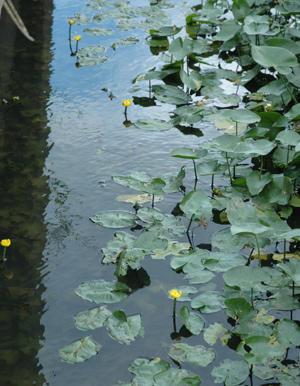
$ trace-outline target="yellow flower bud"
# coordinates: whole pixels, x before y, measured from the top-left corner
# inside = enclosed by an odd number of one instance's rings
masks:
[[[129,99],[127,100],[123,100],[122,105],[123,103],[123,106],[127,107],[131,105],[131,100]]]
[[[71,25],[75,22],[73,20],[69,20],[69,24]]]
[[[170,295],[173,299],[177,299],[181,297],[182,292],[175,289],[171,291],[170,290]]]
[[[5,247],[9,247],[11,244],[11,240],[9,239],[5,239],[1,240],[1,246]]]
[[[81,35],[77,35],[79,36],[75,36],[74,39],[76,41],[80,41],[81,39]]]

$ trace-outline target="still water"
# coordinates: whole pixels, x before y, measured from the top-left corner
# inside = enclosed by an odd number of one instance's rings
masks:
[[[83,33],[85,26],[73,25],[72,35],[82,35],[81,46],[102,44],[110,60],[100,65],[89,67],[76,67],[76,57],[70,55],[68,36],[68,19],[89,9],[84,1],[42,1],[15,2],[18,9],[35,43],[29,42],[17,31],[4,12],[0,25],[0,98],[9,101],[0,108],[1,158],[1,188],[0,223],[1,239],[10,238],[13,242],[7,253],[8,260],[1,272],[0,330],[2,339],[0,347],[1,385],[49,385],[53,386],[68,385],[107,386],[132,379],[126,368],[138,357],[159,357],[168,360],[167,354],[172,328],[172,305],[166,294],[173,286],[186,284],[180,275],[173,274],[168,261],[145,260],[142,265],[150,277],[148,285],[136,291],[124,302],[110,307],[112,311],[121,307],[128,314],[141,313],[145,332],[145,338],[138,337],[130,346],[122,345],[110,337],[105,328],[93,331],[91,336],[103,346],[100,353],[86,362],[76,365],[65,364],[58,358],[58,349],[88,334],[75,328],[73,316],[94,306],[75,295],[74,289],[82,282],[99,279],[114,281],[114,267],[101,265],[101,250],[113,236],[113,230],[98,227],[88,219],[99,211],[118,209],[131,210],[131,205],[115,201],[118,195],[135,193],[116,184],[110,178],[114,175],[128,175],[137,171],[143,171],[152,176],[161,176],[169,172],[178,172],[183,163],[169,155],[173,148],[180,146],[192,146],[204,139],[191,135],[185,135],[176,129],[165,132],[148,132],[124,126],[123,99],[131,98],[132,80],[140,73],[154,67],[159,62],[145,43],[146,33],[141,29],[123,32],[116,29],[114,20],[108,19],[102,26],[112,28],[115,33],[111,36],[91,36]],[[170,106],[146,107],[131,105],[127,117],[134,122],[140,118],[152,118],[169,119]],[[119,37],[135,36],[141,40],[135,46],[110,48]],[[182,195],[171,195],[157,207],[168,214],[181,199]],[[219,227],[214,225],[202,233],[196,243],[207,243]],[[186,11],[175,7],[171,12],[173,24],[179,24]],[[216,134],[212,128],[200,123],[197,127],[205,131],[204,140]],[[192,164],[187,163],[188,183],[193,184]],[[135,6],[149,5],[148,1],[130,1]],[[141,95],[147,96],[147,84],[143,83]],[[211,372],[210,367],[200,374],[206,385],[203,374]],[[20,98],[19,104],[11,101],[16,95]],[[108,98],[111,91],[116,98]],[[190,6],[199,2],[190,0]]]

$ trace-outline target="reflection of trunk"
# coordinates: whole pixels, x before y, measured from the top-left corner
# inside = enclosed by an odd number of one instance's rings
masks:
[[[0,385],[42,385],[46,382],[38,358],[39,349],[43,343],[44,327],[41,322],[45,306],[42,296],[45,290],[42,279],[46,272],[42,270],[44,263],[43,253],[46,240],[46,227],[44,219],[45,209],[48,203],[49,191],[47,178],[44,174],[45,159],[48,153],[47,105],[50,91],[49,79],[50,75],[49,66],[51,59],[51,30],[53,5],[51,1],[43,0],[37,2],[33,0],[21,1],[14,0],[14,5],[30,31],[37,39],[33,42],[28,40],[19,31],[4,8],[1,15],[0,28],[0,193],[1,200],[0,211],[0,239],[11,239],[12,243],[6,251],[6,263],[0,270],[0,360],[1,366]]]
[[[35,41],[34,40],[29,34],[23,22],[15,8],[11,0],[0,0],[0,18],[1,16],[2,8],[4,8],[7,12],[14,23],[24,35],[25,37],[31,41]]]

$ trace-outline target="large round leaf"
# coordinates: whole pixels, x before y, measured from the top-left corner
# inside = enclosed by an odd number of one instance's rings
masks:
[[[196,346],[190,346],[184,343],[177,343],[172,345],[169,351],[168,355],[174,360],[180,363],[185,362],[196,365],[201,367],[205,367],[209,365],[213,361],[215,357],[215,351],[212,349],[207,349],[203,346],[200,345]]]
[[[129,227],[135,225],[137,219],[136,215],[126,211],[110,211],[108,212],[104,212],[96,214],[95,216],[91,218],[91,221],[95,223],[100,224],[105,227],[112,228],[122,228]]]
[[[166,121],[161,120],[157,119],[147,118],[149,119],[141,119],[136,122],[135,121],[135,126],[141,129],[149,131],[165,131],[170,130],[173,126],[172,124]]]
[[[111,311],[106,308],[108,307],[104,306],[100,306],[102,307],[97,307],[90,310],[81,312],[74,317],[74,321],[76,326],[77,327],[84,330],[95,329],[103,326],[107,318],[111,315]]]
[[[180,209],[190,218],[193,216],[194,221],[199,221],[202,217],[202,220],[209,220],[212,215],[212,206],[210,200],[206,194],[200,191],[191,191],[184,197],[180,204]]]
[[[90,336],[83,338],[72,343],[64,347],[59,350],[59,356],[62,361],[74,364],[82,362],[87,360],[98,353],[101,348],[101,345],[92,340]]]
[[[79,285],[75,291],[76,294],[84,299],[97,303],[115,303],[126,299],[129,295],[124,291],[129,291],[129,287],[123,283],[115,282],[107,282],[103,280],[93,281],[83,283]]]
[[[249,374],[249,368],[248,364],[244,361],[234,361],[226,359],[217,367],[216,365],[213,369],[211,374],[215,377],[214,383],[221,383],[227,386],[236,386],[242,384],[247,378]]]
[[[279,72],[283,74],[287,74],[291,72],[286,68],[290,67],[294,67],[298,66],[298,61],[296,56],[286,49],[281,47],[277,47],[259,46],[252,45],[251,50],[253,59],[259,64],[264,67],[268,68],[273,67]]]
[[[214,291],[210,291],[202,294],[193,299],[191,303],[192,308],[197,309],[199,309],[200,312],[205,313],[213,313],[220,310],[225,307],[224,306],[224,300],[225,300],[222,294],[218,292]]]
[[[191,333],[195,335],[199,335],[203,329],[204,327],[204,322],[202,318],[199,314],[192,312],[190,312],[187,306],[185,306],[180,309],[180,315],[183,322],[185,326]]]
[[[111,336],[120,342],[127,345],[134,341],[136,336],[141,335],[142,337],[144,332],[143,328],[141,324],[141,316],[138,314],[127,317],[125,313],[121,310],[114,312],[106,321],[105,323],[109,331]]]
[[[171,153],[172,158],[173,157],[185,159],[193,159],[193,160],[205,157],[207,154],[207,150],[201,149],[194,149],[186,147],[177,147],[179,148],[175,148]]]
[[[261,283],[270,279],[270,276],[264,268],[257,267],[253,266],[237,266],[239,267],[234,267],[229,270],[223,274],[223,278],[225,282],[228,286],[233,286],[231,287],[237,286],[241,288],[254,288],[255,285]]]

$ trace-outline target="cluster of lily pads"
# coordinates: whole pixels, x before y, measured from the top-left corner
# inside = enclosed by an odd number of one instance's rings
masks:
[[[197,148],[180,147],[173,150],[171,156],[193,163],[195,186],[190,192],[185,188],[186,166],[180,165],[178,173],[152,177],[144,173],[112,177],[116,183],[138,191],[141,195],[133,200],[133,211],[109,211],[96,214],[90,219],[101,226],[118,229],[137,226],[141,229],[139,236],[119,230],[103,249],[103,264],[114,264],[117,281],[109,283],[101,280],[81,284],[75,292],[80,296],[99,305],[124,300],[132,291],[123,281],[134,270],[138,275],[144,258],[163,259],[169,256],[172,269],[183,274],[189,285],[177,288],[182,293],[178,301],[191,302],[180,309],[179,314],[186,328],[194,335],[202,334],[206,343],[211,347],[220,340],[241,356],[241,360],[225,359],[213,368],[211,373],[215,383],[223,383],[227,386],[243,384],[249,376],[251,386],[256,379],[278,382],[284,386],[299,385],[300,373],[299,355],[300,339],[300,257],[298,252],[300,233],[298,216],[300,204],[299,190],[300,140],[299,130],[300,110],[300,61],[300,30],[299,25],[300,1],[242,0],[209,0],[192,8],[183,27],[168,26],[150,29],[149,43],[161,56],[162,66],[139,75],[133,80],[135,93],[139,82],[148,82],[150,95],[133,97],[134,104],[154,106],[163,103],[170,105],[170,121],[146,119],[135,122],[135,129],[164,131],[173,128],[199,136],[198,122],[213,122],[221,132],[215,139],[200,142]],[[111,312],[103,305],[75,316],[75,324],[80,328],[89,330],[105,325],[112,337],[127,345],[143,332],[140,315],[127,316],[122,310]],[[128,368],[135,376],[133,381],[124,385],[200,385],[199,375],[180,368],[172,368],[169,362],[151,358],[139,358]],[[193,346],[183,343],[174,343],[167,354],[176,363],[206,367],[215,360],[215,350],[201,345]],[[60,350],[60,357],[66,361],[76,363],[87,359],[98,352],[100,346],[90,338],[86,337]],[[193,237],[195,229],[206,226],[213,219],[224,225],[223,229],[216,233],[211,240],[212,251],[194,246]],[[183,194],[177,214],[163,214],[158,208],[160,200],[169,193]],[[206,327],[201,314],[223,312],[227,318],[228,326],[217,322]],[[198,181],[211,175],[211,196],[198,189]],[[198,294],[199,286],[210,281],[219,283],[220,290],[213,290]],[[185,235],[188,242],[181,243],[177,240]],[[127,3],[118,10],[124,14]],[[230,94],[225,91],[230,88],[236,90]],[[144,206],[150,196],[149,206]]]

